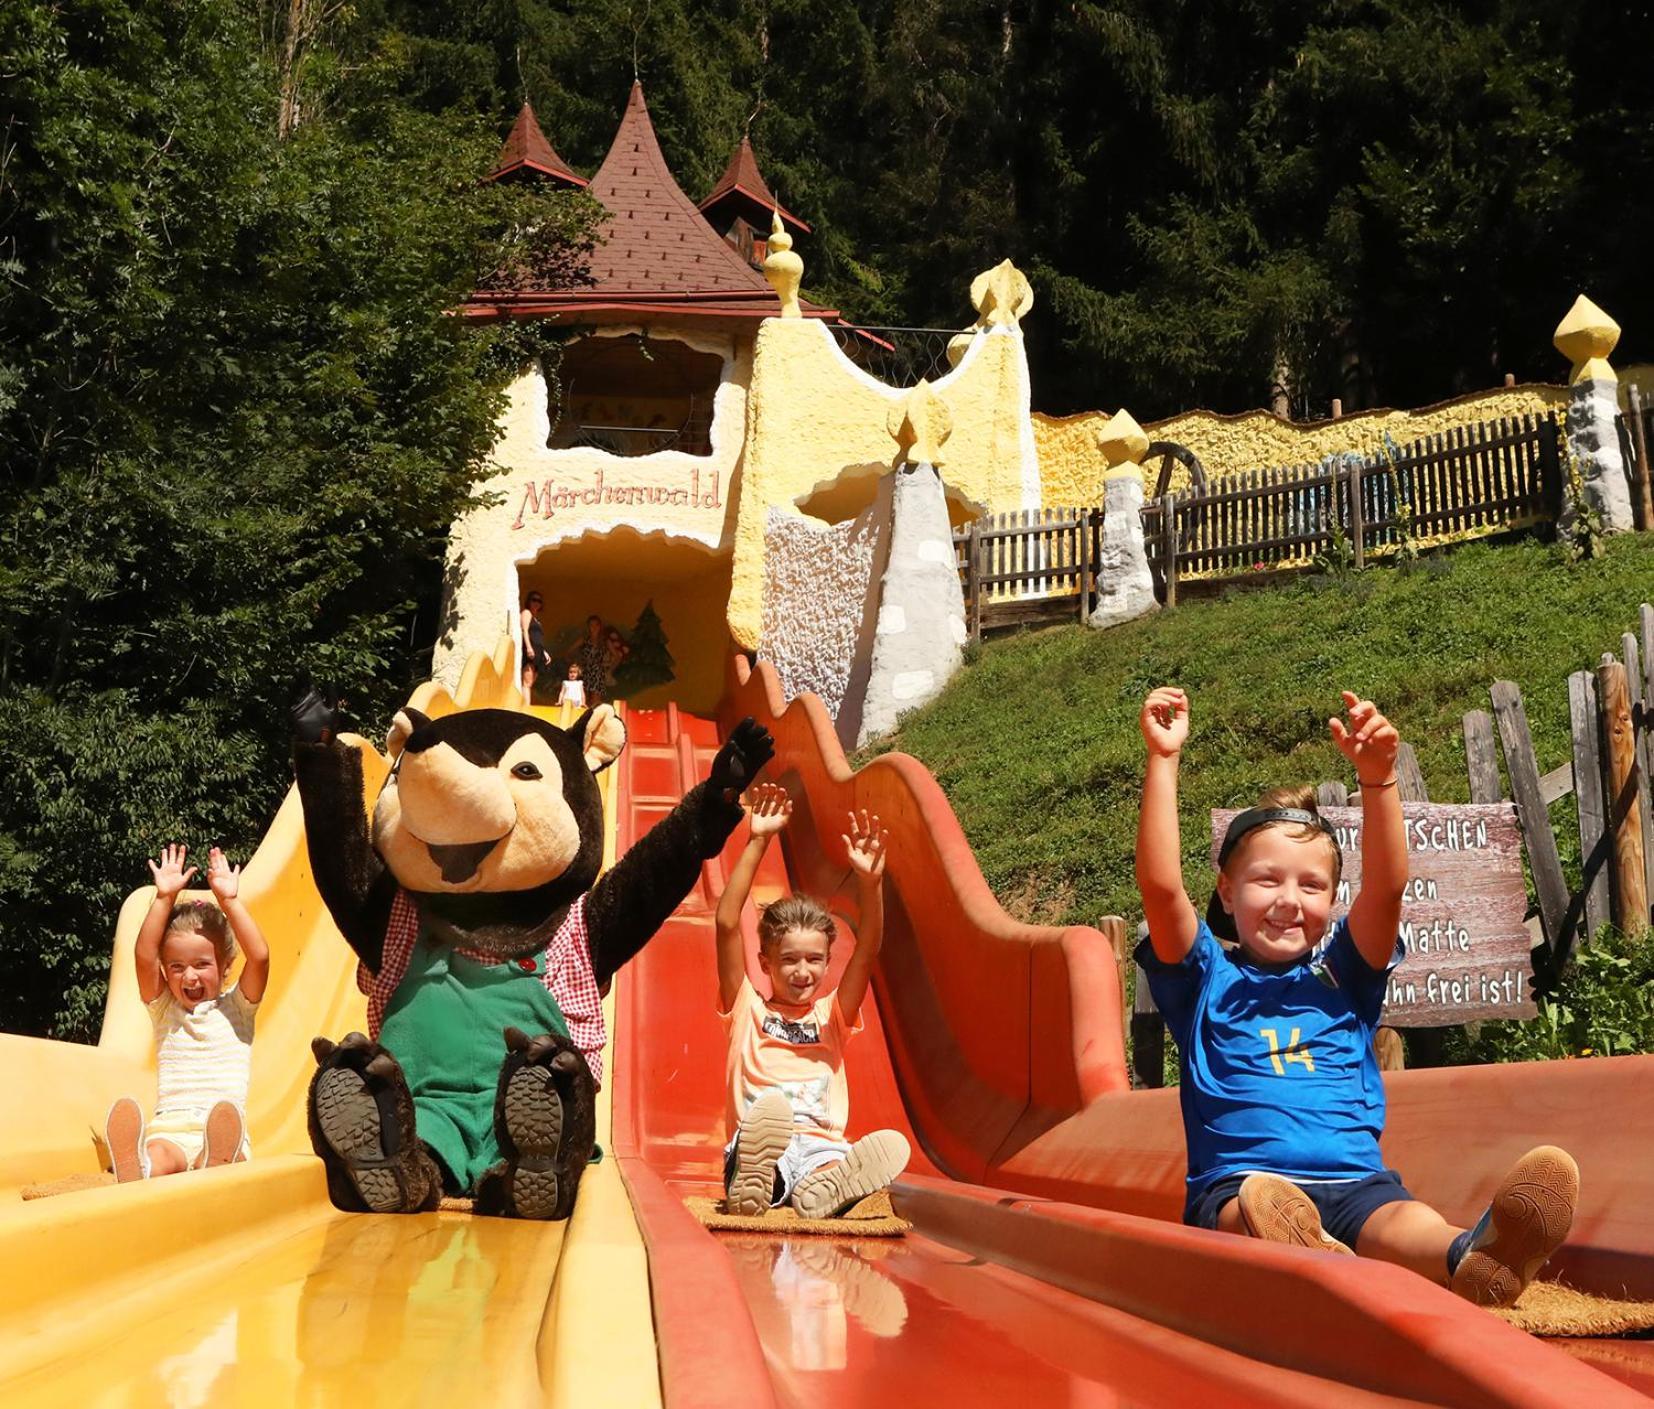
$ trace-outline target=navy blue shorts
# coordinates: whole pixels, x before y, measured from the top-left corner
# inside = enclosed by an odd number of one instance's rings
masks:
[[[1316,1204],[1326,1233],[1354,1250],[1364,1224],[1375,1210],[1387,1204],[1413,1200],[1394,1170],[1386,1170],[1358,1180],[1335,1182],[1294,1182]],[[1219,1178],[1199,1194],[1190,1196],[1185,1208],[1184,1223],[1216,1230],[1219,1212],[1228,1201],[1236,1196],[1246,1174],[1236,1174]]]

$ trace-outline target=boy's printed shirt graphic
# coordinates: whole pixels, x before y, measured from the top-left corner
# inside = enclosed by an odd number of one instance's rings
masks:
[[[1341,918],[1323,947],[1288,965],[1259,965],[1223,950],[1202,920],[1190,951],[1178,965],[1163,964],[1145,939],[1136,954],[1180,1052],[1180,1097],[1188,1150],[1190,1198],[1225,1175],[1263,1170],[1296,1179],[1336,1181],[1362,1178],[1385,1168],[1378,1145],[1385,1119],[1385,1092],[1371,1041],[1384,1003],[1388,973],[1406,954],[1399,937],[1388,968],[1376,971],[1362,958]]]
[[[746,1108],[768,1090],[780,1090],[792,1105],[796,1127],[824,1138],[843,1141],[848,1115],[848,1089],[843,1067],[843,1045],[863,1027],[859,1017],[854,1027],[846,1024],[834,991],[806,1006],[765,1000],[745,977],[729,1013],[721,1015],[728,1030],[726,1123],[732,1137]]]
[[[815,1019],[793,1020],[773,1010],[766,1008],[762,1021],[762,1026],[765,1033],[783,1042],[796,1046],[814,1045],[821,1042],[820,1025]]]

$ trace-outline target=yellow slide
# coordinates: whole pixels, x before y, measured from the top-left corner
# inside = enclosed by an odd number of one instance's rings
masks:
[[[119,915],[104,1026],[96,1048],[0,1034],[0,1404],[7,1406],[180,1406],[557,1405],[659,1405],[660,1393],[644,1250],[613,1160],[590,1166],[569,1223],[544,1224],[477,1218],[462,1210],[410,1217],[341,1214],[328,1203],[321,1164],[310,1152],[304,1111],[313,1036],[365,1028],[365,1001],[355,985],[355,958],[327,916],[311,879],[298,796],[292,788],[244,873],[243,894],[271,944],[271,976],[257,1024],[248,1115],[254,1159],[243,1165],[24,1201],[23,1187],[98,1172],[102,1158],[93,1138],[112,1099],[129,1093],[148,1106],[156,1091],[151,1026],[137,994],[130,953],[152,890],[135,891]],[[433,718],[465,707],[521,707],[505,638],[492,657],[473,657],[454,696],[430,683],[409,701]],[[370,743],[352,738],[364,756],[366,804],[377,794],[389,764]],[[602,774],[609,863],[614,858],[612,771]],[[608,1145],[608,1093],[598,1105],[598,1142]],[[558,723],[561,710],[535,711]]]

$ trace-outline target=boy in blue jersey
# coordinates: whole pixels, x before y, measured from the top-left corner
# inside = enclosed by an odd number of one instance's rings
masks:
[[[1363,809],[1361,890],[1322,948],[1343,859],[1332,828],[1315,810],[1312,790],[1276,789],[1233,820],[1220,847],[1218,887],[1203,921],[1183,888],[1177,803],[1178,765],[1189,727],[1187,695],[1164,686],[1149,693],[1139,720],[1148,749],[1135,868],[1150,933],[1136,954],[1179,1049],[1182,1107],[1188,1154],[1186,1223],[1400,1263],[1482,1305],[1513,1303],[1568,1232],[1578,1194],[1578,1167],[1560,1148],[1540,1146],[1515,1163],[1474,1230],[1459,1229],[1410,1195],[1380,1154],[1386,1095],[1372,1046],[1390,971],[1405,955],[1398,929],[1408,864],[1404,823],[1396,786],[1397,731],[1371,701],[1343,692],[1348,721],[1330,720],[1332,739],[1357,772]],[[1219,945],[1214,929],[1239,942],[1232,952]]]

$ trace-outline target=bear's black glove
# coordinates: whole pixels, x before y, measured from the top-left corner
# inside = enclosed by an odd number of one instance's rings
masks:
[[[295,686],[295,698],[290,708],[294,742],[314,744],[330,742],[339,731],[341,718],[338,701],[331,690],[324,692],[302,678]]]
[[[761,770],[775,755],[774,743],[770,732],[749,716],[736,725],[716,756],[711,767],[709,780],[713,789],[732,802],[754,781]]]

